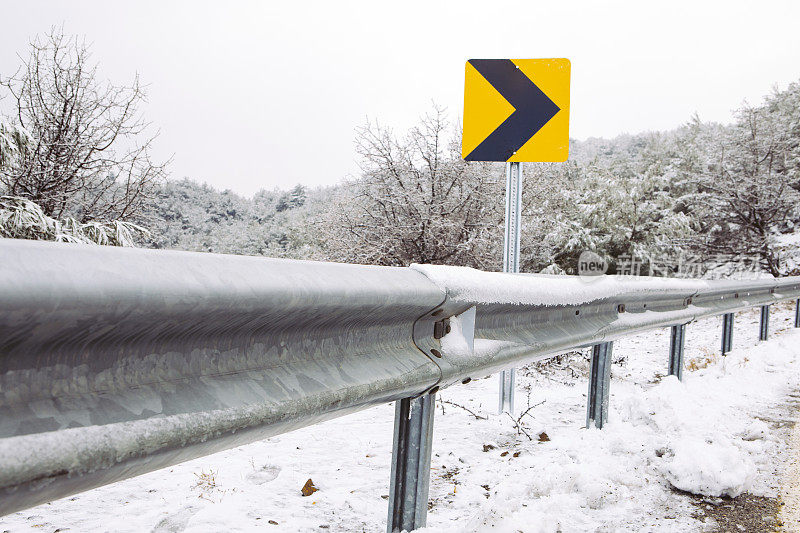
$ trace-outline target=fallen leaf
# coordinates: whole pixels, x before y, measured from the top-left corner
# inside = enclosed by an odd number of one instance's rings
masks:
[[[319,490],[313,483],[312,479],[309,478],[301,490],[302,496],[306,497],[311,495],[315,492]]]
[[[539,443],[540,442],[545,442],[550,441],[550,439],[546,432],[542,431],[538,436]]]

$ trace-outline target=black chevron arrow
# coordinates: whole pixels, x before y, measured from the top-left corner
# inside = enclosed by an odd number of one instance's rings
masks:
[[[468,161],[506,161],[559,112],[560,108],[531,81],[510,59],[474,59],[468,61],[516,110],[475,148],[464,158]]]

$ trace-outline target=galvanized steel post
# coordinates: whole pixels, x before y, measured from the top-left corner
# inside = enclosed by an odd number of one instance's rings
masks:
[[[721,344],[721,349],[722,355],[724,355],[731,351],[732,347],[733,325],[734,321],[734,313],[727,313],[723,315],[722,339]]]
[[[613,343],[609,341],[592,346],[591,372],[589,384],[586,427],[590,428],[593,422],[598,429],[602,428],[608,417],[609,393]]]
[[[514,405],[514,400],[515,368],[505,370],[500,373],[499,390],[499,398],[498,415],[507,412],[513,415]]]
[[[764,341],[768,339],[769,329],[769,321],[770,305],[762,305],[761,308],[760,322],[759,335],[759,340]]]
[[[519,273],[521,212],[522,206],[521,202],[522,188],[522,162],[511,162],[507,164],[505,229],[504,242],[503,272]],[[499,415],[504,412],[513,413],[514,409],[514,397],[515,369],[501,371],[499,379]]]
[[[413,530],[425,527],[427,515],[433,427],[435,403],[435,394],[431,393],[417,398],[408,398],[396,401],[393,449],[387,527],[388,533]]]
[[[674,375],[680,380],[682,380],[684,345],[685,332],[686,324],[672,326],[671,329],[668,370],[669,375]]]
[[[794,326],[796,328],[800,328],[800,299],[797,299],[796,302],[795,323]]]

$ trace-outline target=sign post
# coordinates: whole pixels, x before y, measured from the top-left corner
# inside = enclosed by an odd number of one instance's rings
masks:
[[[465,89],[462,146],[462,158],[467,161],[506,161],[506,199],[503,272],[519,273],[522,178],[522,162],[564,162],[568,156],[568,146],[570,62],[567,58],[549,59],[474,59],[467,61],[465,68]],[[513,413],[515,369],[501,371],[499,411]]]
[[[522,172],[523,164],[519,162],[507,162],[506,167],[506,200],[503,269],[504,272],[519,273],[520,245],[521,203],[522,185]],[[508,412],[513,414],[514,408],[514,396],[515,368],[501,371],[499,385],[499,404],[498,413]]]

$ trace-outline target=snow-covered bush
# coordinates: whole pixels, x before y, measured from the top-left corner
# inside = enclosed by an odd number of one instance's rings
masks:
[[[135,236],[147,237],[149,233],[143,227],[123,221],[81,223],[73,218],[57,220],[46,215],[37,204],[25,198],[10,196],[0,196],[0,237],[51,241],[119,246],[135,246]]]
[[[32,141],[30,134],[23,127],[8,123],[0,122],[0,172],[7,168],[13,167],[29,148]]]

